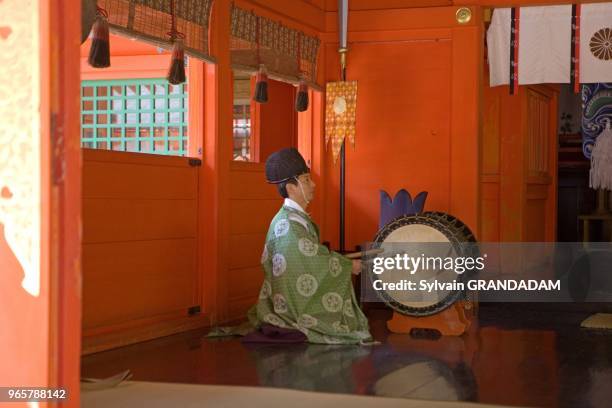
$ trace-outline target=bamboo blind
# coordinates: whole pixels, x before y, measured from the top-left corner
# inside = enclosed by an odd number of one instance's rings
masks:
[[[112,31],[166,48],[171,47],[172,42],[170,36],[172,25],[172,5],[174,6],[176,29],[185,36],[184,40],[185,52],[192,56],[206,61],[213,62],[209,54],[208,39],[208,33],[211,10],[212,0],[97,0],[98,7],[103,8],[108,14],[109,23]]]
[[[308,35],[300,31],[285,26],[278,22],[258,15],[251,11],[246,10],[233,5],[231,15],[231,35],[230,46],[232,67],[238,70],[252,72],[258,70],[260,64],[264,64],[270,77],[288,82],[295,83],[302,77],[312,85],[316,85],[316,63],[320,40],[316,37]]]

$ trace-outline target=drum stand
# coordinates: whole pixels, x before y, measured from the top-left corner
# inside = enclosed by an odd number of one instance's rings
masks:
[[[431,316],[417,317],[404,315],[394,311],[393,316],[387,323],[387,328],[394,333],[410,334],[415,329],[435,330],[444,336],[460,336],[469,330],[472,323],[476,316],[476,303],[471,301],[459,301],[444,310]]]

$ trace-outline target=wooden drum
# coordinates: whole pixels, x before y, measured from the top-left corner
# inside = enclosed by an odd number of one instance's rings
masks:
[[[456,217],[440,212],[425,212],[417,215],[404,215],[394,219],[381,228],[375,237],[373,247],[385,249],[384,257],[395,256],[399,246],[407,256],[415,257],[432,253],[432,247],[441,252],[436,255],[446,259],[448,257],[477,257],[476,239],[468,227]],[[397,312],[407,316],[422,317],[437,314],[458,301],[470,299],[468,292],[456,282],[466,282],[470,276],[470,272],[459,274],[453,270],[427,269],[415,270],[412,275],[404,270],[387,270],[383,273],[376,275],[370,267],[367,274],[371,284],[376,280],[395,282],[402,280],[413,281],[418,286],[421,281],[432,282],[437,281],[448,287],[430,292],[417,290],[403,291],[376,290],[380,299]]]

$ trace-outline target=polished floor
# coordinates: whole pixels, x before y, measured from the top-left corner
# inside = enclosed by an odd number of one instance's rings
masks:
[[[612,407],[612,331],[580,329],[579,323],[588,313],[565,310],[545,309],[516,304],[511,306],[481,305],[479,324],[462,338],[436,337],[425,333],[415,336],[388,333],[385,324],[390,312],[383,310],[372,310],[368,312],[373,334],[383,344],[371,347],[307,345],[244,345],[237,339],[203,339],[204,331],[195,331],[83,357],[81,374],[86,377],[105,377],[129,368],[134,373],[133,380],[230,385],[256,385],[338,393],[359,394],[437,400],[462,400],[504,405],[548,407]]]

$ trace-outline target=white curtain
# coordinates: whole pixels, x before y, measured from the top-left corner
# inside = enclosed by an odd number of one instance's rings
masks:
[[[580,43],[580,83],[603,83],[612,82],[612,3],[602,3],[600,4],[588,4],[582,5],[581,12]]]
[[[570,83],[572,5],[560,6],[520,7],[519,30],[518,75],[519,84],[554,83]],[[612,53],[612,36],[612,3],[584,4],[581,9],[580,32],[580,83],[612,82],[612,58],[606,60],[596,56],[592,49],[592,42],[601,56],[606,56],[606,43]],[[487,33],[488,58],[489,62],[491,86],[509,84],[510,66],[509,68],[510,50],[511,8],[494,9],[491,23]],[[593,43],[595,33],[599,34]],[[607,43],[604,38],[610,38]]]

